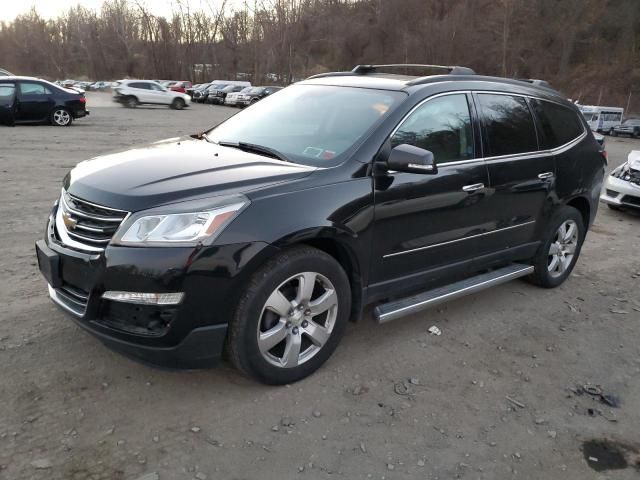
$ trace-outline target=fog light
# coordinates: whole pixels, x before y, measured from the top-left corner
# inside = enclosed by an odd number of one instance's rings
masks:
[[[176,305],[182,301],[184,293],[180,292],[172,293],[146,293],[134,292],[112,291],[107,291],[101,297],[107,300],[130,303],[153,305]]]

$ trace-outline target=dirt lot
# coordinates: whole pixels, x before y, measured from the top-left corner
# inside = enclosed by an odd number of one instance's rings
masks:
[[[638,478],[640,407],[640,216],[601,208],[573,276],[560,288],[545,291],[517,281],[381,327],[369,316],[351,327],[335,355],[317,374],[297,384],[274,389],[247,380],[225,365],[205,372],[167,372],[140,365],[111,352],[77,327],[51,303],[36,266],[33,244],[42,234],[47,214],[59,192],[61,179],[74,164],[94,155],[144,142],[198,131],[235,112],[229,108],[196,105],[180,113],[164,108],[125,109],[110,103],[108,95],[89,94],[90,116],[65,129],[43,126],[0,127],[0,210],[3,225],[0,234],[0,479],[288,479],[297,478],[452,479],[531,479]],[[598,384],[621,402],[618,409],[571,390],[586,383]],[[607,138],[611,167],[621,163],[640,140]],[[619,441],[624,458],[611,451],[586,451],[599,461],[586,460],[582,445],[593,439]],[[426,330],[433,324],[442,328],[442,336],[430,336]],[[623,467],[628,462],[630,467],[596,473],[593,468]]]

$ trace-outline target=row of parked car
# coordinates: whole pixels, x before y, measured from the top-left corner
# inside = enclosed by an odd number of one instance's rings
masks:
[[[187,94],[191,95],[193,101],[199,103],[204,103],[233,106],[242,108],[251,105],[283,88],[276,86],[252,86],[250,82],[242,81],[234,81],[216,80],[209,83],[194,85],[191,89],[187,89]]]

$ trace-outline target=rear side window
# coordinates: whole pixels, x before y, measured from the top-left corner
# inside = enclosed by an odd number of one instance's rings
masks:
[[[42,84],[39,83],[23,82],[20,85],[20,91],[22,95],[49,95],[53,93]]]
[[[555,148],[570,142],[578,137],[584,132],[584,128],[578,113],[566,107],[554,103],[536,99],[530,99],[531,105],[537,117],[542,133],[541,143],[543,148]]]
[[[409,144],[432,152],[436,161],[440,163],[444,162],[470,159],[474,158],[473,143],[473,136],[468,102],[465,94],[454,94],[435,98],[424,103],[408,116],[391,138],[392,147],[402,144]]]
[[[538,147],[536,133],[533,118],[524,98],[507,95],[485,94],[478,94],[479,107],[485,132],[487,147],[484,156],[499,156],[538,151]]]
[[[148,90],[152,88],[150,88],[150,84],[143,82],[133,82],[135,83],[130,83],[129,85],[131,88],[146,89]]]

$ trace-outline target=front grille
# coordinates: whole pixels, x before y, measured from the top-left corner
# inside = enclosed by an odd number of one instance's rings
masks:
[[[636,206],[640,206],[640,197],[636,197],[629,195],[627,195],[622,198],[621,202],[627,204]]]
[[[89,298],[89,294],[80,289],[67,284],[64,284],[63,286],[54,290],[55,293],[54,297],[57,302],[79,316],[83,316],[85,314]]]
[[[56,217],[56,229],[60,240],[69,246],[82,248],[83,245],[86,250],[94,251],[104,249],[111,239],[122,222],[127,216],[128,212],[98,205],[78,198],[63,191],[59,205],[59,213]]]

